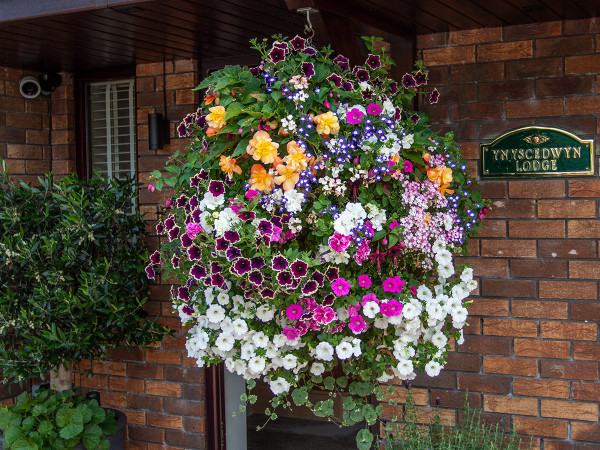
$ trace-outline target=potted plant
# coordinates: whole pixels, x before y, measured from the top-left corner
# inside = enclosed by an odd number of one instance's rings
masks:
[[[38,187],[23,183],[11,184],[5,171],[0,171],[0,314],[0,382],[21,381],[37,376],[45,378],[49,372],[51,388],[58,392],[72,389],[72,367],[84,359],[102,359],[116,346],[141,346],[160,340],[166,330],[154,320],[148,320],[143,309],[147,296],[148,285],[143,272],[145,250],[142,242],[144,223],[135,204],[135,185],[134,181],[99,178],[83,180],[74,175],[55,181],[50,175],[40,178]]]
[[[161,249],[152,254],[146,271],[151,279],[159,270],[178,278],[180,286],[172,289],[173,301],[183,323],[191,325],[187,341],[188,354],[201,365],[224,362],[227,369],[245,377],[251,390],[257,378],[266,380],[275,396],[265,414],[277,418],[276,407],[307,404],[317,416],[327,417],[339,424],[376,423],[384,408],[369,401],[373,395],[384,400],[387,391],[380,384],[394,378],[411,379],[421,370],[432,376],[438,375],[455,340],[460,342],[467,317],[468,294],[477,287],[470,268],[453,266],[453,253],[464,252],[487,210],[451,133],[440,137],[428,127],[426,115],[409,110],[415,95],[426,94],[431,102],[437,102],[438,90],[427,91],[427,70],[419,63],[398,82],[388,78],[386,67],[394,64],[376,38],[365,38],[369,53],[363,65],[352,67],[346,58],[327,47],[319,51],[299,35],[291,39],[275,35],[274,42],[253,40],[253,47],[263,56],[259,67],[229,66],[208,76],[197,88],[206,90],[203,105],[180,124],[178,134],[192,138],[188,151],[174,154],[166,168],[167,176],[158,171],[151,173],[152,187],[174,187],[175,194],[168,202],[156,231],[167,236]],[[375,437],[367,427],[356,435],[360,450],[372,447]],[[335,416],[333,396],[349,391],[343,402],[343,414]],[[329,398],[311,403],[308,392],[316,388],[325,390]],[[255,394],[243,398],[255,403]]]

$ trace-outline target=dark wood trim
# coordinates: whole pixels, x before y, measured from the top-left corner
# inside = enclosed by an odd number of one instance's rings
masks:
[[[91,82],[116,80],[121,79],[135,79],[136,73],[136,69],[134,65],[131,67],[123,67],[108,71],[79,72],[74,74],[74,89],[75,115],[74,119],[76,150],[75,157],[76,173],[82,178],[87,178],[89,174],[89,170],[87,145],[88,126],[87,121],[87,107],[86,103],[87,91],[87,84]]]
[[[224,368],[223,364],[213,365],[205,369],[206,410],[207,419],[206,430],[206,440],[207,450],[226,450],[225,433],[225,404],[224,391],[225,387],[224,382]]]

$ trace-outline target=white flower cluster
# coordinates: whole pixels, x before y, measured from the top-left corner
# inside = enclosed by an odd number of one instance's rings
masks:
[[[383,224],[387,221],[386,210],[380,210],[377,205],[373,204],[374,203],[370,203],[365,206],[368,212],[368,217],[375,231],[379,231],[383,229]]]
[[[334,220],[334,230],[343,235],[350,235],[351,231],[358,226],[363,224],[363,222],[367,217],[367,213],[361,204],[349,202],[346,206],[344,211]]]
[[[328,194],[332,193],[337,196],[342,196],[346,192],[347,188],[345,184],[341,179],[328,176],[318,178],[318,182],[322,185],[323,193]]]
[[[295,131],[297,127],[297,125],[295,121],[294,120],[294,116],[290,115],[288,115],[288,116],[281,119],[281,125],[283,129],[290,133]]]
[[[291,213],[299,213],[302,209],[302,204],[305,199],[305,195],[295,190],[296,189],[292,189],[286,192],[282,195],[285,199],[285,206],[287,211]]]

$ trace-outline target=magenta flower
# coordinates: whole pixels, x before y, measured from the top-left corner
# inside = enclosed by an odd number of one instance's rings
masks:
[[[401,315],[402,311],[402,304],[396,300],[392,299],[386,302],[381,304],[380,310],[383,315],[388,317]]]
[[[370,103],[367,107],[367,113],[373,115],[379,115],[382,111],[382,107],[379,105],[375,103]]]
[[[365,288],[369,288],[371,285],[372,284],[372,280],[370,278],[367,274],[363,274],[358,277],[359,286]]]
[[[397,227],[402,225],[399,222],[395,221],[394,221],[390,224],[390,230],[394,230]]]
[[[292,340],[292,341],[298,338],[299,334],[297,329],[290,327],[284,327],[282,331],[282,334],[284,334],[288,340]]]
[[[410,286],[410,291],[412,295],[416,295],[417,293],[417,288],[414,286]]]
[[[331,286],[334,293],[339,296],[347,295],[349,293],[350,289],[350,283],[343,278],[338,278],[334,281],[333,281]]]
[[[348,310],[349,316],[352,317],[356,316],[360,310],[361,309],[359,303],[355,303],[357,304],[351,305],[348,308]]]
[[[249,190],[245,193],[246,199],[247,197],[250,201],[254,201],[254,200],[259,194],[259,192],[255,190]]]
[[[150,183],[148,186],[148,190],[151,192],[155,192],[155,187],[153,183]]]
[[[412,173],[414,168],[412,162],[408,160],[405,160],[403,165],[403,169],[405,173]]]
[[[333,236],[329,239],[328,243],[333,250],[337,252],[345,252],[349,247],[351,243],[351,237],[335,232]]]
[[[346,119],[349,124],[357,124],[361,122],[364,116],[364,113],[357,108],[354,108],[349,111],[348,111],[346,115]]]
[[[364,306],[367,302],[372,301],[379,304],[379,300],[375,294],[371,293],[368,294],[363,296],[362,301],[362,305]]]
[[[396,292],[396,286],[392,277],[388,277],[383,283],[383,290],[386,292]]]
[[[196,223],[187,223],[186,228],[187,234],[191,240],[193,240],[197,237],[195,236],[204,230],[203,229],[201,225]]]
[[[298,304],[290,304],[286,309],[286,314],[289,320],[295,320],[299,319],[302,315],[303,310],[301,306]]]
[[[356,315],[350,319],[350,322],[348,326],[353,333],[355,334],[359,334],[363,332],[366,328],[366,325],[364,320],[362,316],[358,315]]]
[[[298,332],[300,336],[305,335],[308,330],[308,326],[305,322],[299,321],[295,324],[295,328]]]

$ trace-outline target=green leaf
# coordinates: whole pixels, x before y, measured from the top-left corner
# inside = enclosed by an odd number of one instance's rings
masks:
[[[57,412],[56,416],[56,420],[57,426],[61,428],[67,426],[71,424],[83,424],[83,415],[77,410],[62,408]]]
[[[324,379],[323,384],[326,390],[332,391],[334,389],[335,383],[335,378],[331,376],[329,376]]]
[[[348,377],[346,376],[341,376],[336,379],[336,383],[342,388],[345,388],[348,384]]]
[[[10,446],[10,450],[38,450],[38,445],[34,442],[26,437],[22,435],[14,440]]]
[[[106,418],[104,422],[99,425],[105,435],[112,435],[116,434],[118,429],[117,424],[115,413],[113,410],[105,410]]]
[[[292,398],[296,406],[300,406],[304,404],[305,404],[308,399],[308,393],[306,389],[304,388],[298,388],[291,392],[291,394]]]
[[[374,386],[370,383],[364,382],[352,382],[349,387],[349,390],[351,394],[360,396],[365,397],[373,393]]]
[[[394,234],[390,234],[388,237],[388,248],[390,248],[397,244],[399,240],[399,238],[398,236]]]
[[[343,408],[348,411],[352,410],[356,407],[356,403],[354,399],[351,397],[349,396],[345,398],[343,404]]]
[[[108,439],[104,437],[101,437],[99,447],[98,445],[97,450],[110,450],[110,443]]]
[[[94,424],[90,424],[85,427],[84,432],[82,439],[82,442],[85,448],[89,450],[97,447],[100,443],[102,435],[102,430],[98,425]]]
[[[60,429],[59,433],[62,438],[66,439],[70,439],[74,438],[83,432],[84,428],[82,423],[72,423],[67,425]]]
[[[83,419],[83,423],[88,423],[92,421],[93,415],[92,409],[85,404],[81,404],[77,406],[76,410],[80,412],[82,415]]]
[[[21,416],[18,414],[8,410],[5,406],[3,409],[0,409],[0,430],[5,430],[11,425],[19,426],[21,423]]]
[[[228,107],[227,106],[225,120],[229,120],[236,117],[243,112],[243,106],[241,103],[237,102],[233,102]]]
[[[38,432],[42,435],[47,435],[54,429],[53,425],[49,420],[45,419],[46,420],[41,421],[39,426],[38,427]]]
[[[367,429],[362,429],[357,433],[356,440],[357,446],[359,450],[370,450],[374,437],[372,433]]]

